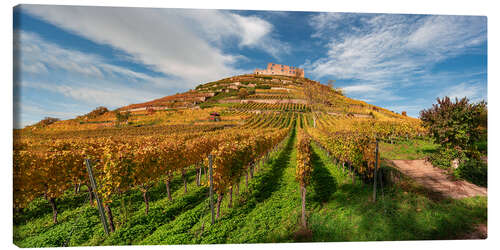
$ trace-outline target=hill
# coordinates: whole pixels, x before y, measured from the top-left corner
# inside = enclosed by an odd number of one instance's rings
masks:
[[[417,119],[407,117],[362,101],[349,98],[342,94],[342,90],[326,86],[316,81],[305,78],[287,76],[246,74],[223,79],[198,85],[195,89],[145,102],[125,106],[112,111],[99,107],[88,113],[72,119],[62,121],[51,119],[26,127],[23,131],[40,132],[102,129],[120,126],[136,126],[169,125],[187,122],[201,124],[209,122],[211,112],[221,113],[223,122],[234,124],[242,118],[248,118],[250,114],[289,111],[315,111],[337,116],[346,116],[372,118],[377,120],[398,119],[417,121]],[[125,122],[119,122],[117,113],[124,114],[130,112]]]

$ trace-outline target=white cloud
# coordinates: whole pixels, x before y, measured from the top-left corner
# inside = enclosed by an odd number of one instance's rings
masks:
[[[208,10],[159,9],[139,8],[90,7],[72,6],[53,6],[23,5],[22,9],[60,27],[98,43],[110,45],[129,54],[135,61],[145,64],[153,70],[184,79],[193,87],[200,83],[218,79],[241,72],[232,66],[240,56],[224,53],[221,48],[214,46],[224,44],[218,40],[230,37],[238,38],[240,46],[254,47],[265,50],[275,56],[279,55],[279,49],[268,49],[262,46],[262,41],[270,40],[279,44],[277,40],[272,37],[272,25],[264,20],[256,17],[246,17],[222,11]]]
[[[478,102],[484,99],[485,100],[487,99],[486,92],[486,91],[482,85],[478,83],[470,83],[462,82],[462,83],[450,87],[440,93],[439,96],[442,97],[447,96],[454,100],[456,98],[460,99],[464,97],[467,97],[470,101],[474,102]]]
[[[327,12],[323,12],[313,15],[308,21],[309,25],[313,27],[314,31],[311,37],[318,38],[332,39],[332,32],[339,33],[341,27],[351,26],[353,28],[356,26],[352,26],[353,21],[364,15],[359,13],[343,13]],[[349,29],[345,31],[349,33]]]
[[[238,25],[241,29],[240,34],[242,34],[241,39],[240,46],[247,46],[261,49],[267,52],[273,56],[279,59],[280,54],[290,52],[290,47],[286,44],[276,39],[271,36],[272,28],[273,28],[271,24],[257,17],[252,16],[248,17],[231,14],[231,15],[235,20]]]
[[[327,49],[326,56],[312,62],[308,62],[303,65],[308,73],[318,78],[325,77],[332,77],[339,80],[350,79],[357,85],[344,88],[349,92],[367,93],[372,90],[395,92],[399,87],[407,87],[418,83],[420,77],[432,75],[431,71],[436,63],[449,59],[466,52],[472,47],[482,44],[486,39],[486,22],[484,17],[462,16],[427,16],[405,15],[383,15],[340,13],[321,13],[311,17],[309,23],[314,30],[313,37],[321,38]],[[385,96],[380,95],[377,100],[386,100]]]
[[[379,87],[376,85],[352,85],[348,86],[341,89],[347,93],[363,93],[377,91],[379,90]]]
[[[86,86],[94,85],[97,88],[112,88],[114,92],[126,91],[128,88],[133,89],[136,93],[120,94],[131,100],[145,99],[151,97],[150,93],[154,93],[160,90],[164,92],[163,95],[167,95],[172,91],[178,91],[188,88],[187,83],[182,79],[159,77],[155,77],[123,67],[107,63],[103,57],[93,54],[63,48],[56,44],[46,41],[34,33],[17,30],[14,43],[15,47],[16,56],[15,70],[23,76],[31,76],[31,78],[46,77],[50,77],[57,80],[50,84],[57,86],[61,81],[65,81],[67,85],[72,84],[77,87],[79,83]],[[115,105],[123,103],[107,100]],[[26,81],[21,80],[18,84],[26,84]],[[148,95],[142,96],[138,93],[145,93]],[[156,93],[157,96],[163,93]],[[25,65],[35,65],[30,67]]]
[[[62,95],[71,99],[89,104],[92,106],[97,106],[101,105],[111,107],[118,107],[128,105],[135,101],[136,102],[140,101],[151,100],[158,97],[157,94],[146,91],[142,91],[135,88],[131,88],[123,86],[117,86],[117,84],[108,82],[103,84],[104,83],[54,83],[25,81],[21,84],[23,88],[28,88],[47,91]]]
[[[17,30],[14,37],[15,67],[17,77],[15,82],[14,95],[16,104],[14,108],[15,114],[15,125],[19,127],[39,120],[46,116],[54,116],[65,119],[74,117],[94,108],[103,105],[113,109],[125,105],[147,101],[185,90],[188,86],[184,80],[175,78],[155,77],[123,67],[107,63],[105,59],[95,54],[86,54],[79,51],[63,48],[56,44],[46,41],[34,33]]]
[[[47,42],[36,34],[31,32],[27,32],[20,30],[16,30],[14,40],[19,68],[15,69],[25,73],[49,73],[49,67],[52,72],[55,70],[61,70],[73,73],[77,73],[91,77],[102,78],[108,73],[110,76],[117,75],[125,76],[132,80],[136,79],[145,80],[153,80],[148,75],[106,63],[104,58],[94,54],[86,54],[78,51],[63,48],[53,43]]]
[[[408,50],[415,49],[429,56],[435,57],[435,62],[440,60],[452,57],[464,52],[467,48],[479,45],[486,40],[486,23],[484,19],[480,17],[452,16],[431,16],[424,19],[418,23],[419,27],[409,36],[407,45]]]
[[[266,52],[274,57],[279,59],[282,54],[290,53],[291,48],[287,43],[275,38],[275,31],[273,25],[267,21],[257,16],[244,16],[225,11],[213,10],[184,10],[182,11],[176,10],[176,13],[187,22],[194,22],[193,27],[197,27],[196,30],[203,38],[212,42],[220,47],[224,47],[226,39],[234,38],[238,40],[238,45],[240,48],[247,47],[261,50]],[[272,12],[274,14],[280,15],[281,14]]]

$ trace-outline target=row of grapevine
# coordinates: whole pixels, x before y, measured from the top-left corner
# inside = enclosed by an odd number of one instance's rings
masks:
[[[283,94],[252,94],[254,95],[250,95],[245,99],[276,99],[280,100],[287,99],[292,99],[292,96]]]
[[[293,113],[272,113],[270,114],[262,114],[254,115],[248,119],[242,127],[243,128],[282,128],[289,127],[291,119],[295,116]]]
[[[257,133],[245,140],[233,141],[226,141],[211,153],[214,157],[214,173],[213,177],[215,190],[218,195],[217,200],[217,219],[220,215],[220,205],[223,197],[226,192],[229,192],[229,206],[232,207],[232,197],[233,187],[236,185],[237,190],[239,190],[239,181],[243,174],[247,175],[247,181],[248,179],[248,174],[253,175],[253,169],[254,165],[284,139],[289,132],[289,129],[282,129],[272,133],[265,134]]]
[[[382,121],[366,118],[341,118],[328,115],[318,115],[316,122],[316,127],[309,126],[307,130],[311,137],[335,159],[345,167],[345,164],[365,180],[372,179],[375,166],[375,150],[376,140],[385,138],[406,136],[409,137],[414,137],[423,132],[421,126],[417,123],[402,119],[386,121]]]
[[[142,191],[148,214],[148,191],[154,184],[163,179],[165,180],[168,198],[171,199],[169,184],[174,174],[179,173],[183,176],[185,193],[187,191],[185,173],[190,168],[195,167],[197,171],[197,185],[201,176],[201,165],[211,153],[216,155],[216,159],[224,159],[224,155],[217,157],[228,145],[247,145],[245,155],[250,157],[235,160],[247,159],[246,163],[259,157],[286,134],[285,122],[290,122],[283,118],[280,119],[282,129],[227,129],[210,132],[184,133],[175,133],[171,135],[139,136],[126,136],[126,134],[117,134],[113,136],[90,138],[81,138],[70,137],[63,139],[52,140],[29,138],[17,143],[14,150],[14,204],[15,208],[21,208],[40,195],[44,195],[52,205],[54,222],[57,223],[57,209],[54,201],[67,190],[76,185],[86,184],[91,191],[83,159],[90,159],[94,166],[100,194],[110,221],[111,229],[114,229],[109,207],[113,196],[122,194],[130,189],[137,189]],[[216,184],[221,193],[226,179],[232,177],[237,165],[232,164],[227,166],[218,164],[216,168]],[[234,151],[241,152],[244,148],[238,147]],[[230,177],[222,169],[229,169]]]
[[[234,105],[234,108],[240,110],[244,110],[248,111],[255,110],[266,110],[283,111],[287,111],[304,112],[309,111],[309,107],[305,104],[295,103],[255,103],[251,102],[249,103],[243,103]]]
[[[297,145],[296,143],[297,155],[296,178],[300,185],[301,190],[302,210],[302,224],[305,229],[306,227],[305,209],[306,197],[306,193],[307,187],[310,182],[312,172],[311,155],[311,150],[310,146],[311,140],[309,136],[303,129],[299,129],[297,136]]]

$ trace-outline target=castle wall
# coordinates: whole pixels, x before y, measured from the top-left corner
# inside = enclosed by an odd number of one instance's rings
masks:
[[[304,71],[303,69],[291,66],[272,63],[268,63],[267,68],[263,70],[259,69],[254,70],[254,74],[273,75],[295,76],[303,77],[305,76]]]

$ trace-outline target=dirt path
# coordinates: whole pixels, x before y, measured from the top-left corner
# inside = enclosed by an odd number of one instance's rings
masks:
[[[456,199],[477,196],[487,196],[487,189],[483,187],[480,187],[465,181],[456,181],[451,179],[444,170],[434,167],[428,162],[424,160],[392,160],[392,163],[404,174],[418,182],[423,186],[444,196]]]

